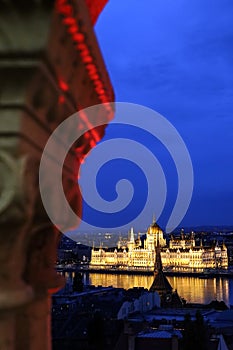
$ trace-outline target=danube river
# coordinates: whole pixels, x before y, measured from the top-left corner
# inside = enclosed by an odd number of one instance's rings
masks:
[[[233,279],[224,278],[220,277],[212,278],[184,277],[170,277],[169,275],[168,279],[173,288],[177,290],[180,296],[184,298],[187,302],[200,303],[208,303],[213,300],[224,301],[228,306],[233,305]],[[143,287],[149,289],[153,281],[153,276],[137,275],[104,274],[96,273],[84,273],[83,278],[84,284],[89,285],[95,285],[110,286],[127,289],[134,287]]]

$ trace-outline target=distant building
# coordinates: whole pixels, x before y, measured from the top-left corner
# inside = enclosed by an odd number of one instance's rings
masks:
[[[142,314],[149,312],[160,307],[160,298],[157,292],[149,292],[146,289],[137,287],[126,290],[119,288],[86,286],[82,292],[66,290],[60,291],[53,295],[52,320],[53,340],[53,348],[56,349],[98,349],[114,349],[122,330],[123,322],[131,316]],[[101,337],[103,339],[102,347],[97,347],[96,344]]]
[[[152,350],[161,350],[159,349],[168,350],[177,350],[181,348],[180,345],[182,337],[182,334],[180,330],[173,329],[173,325],[162,325],[157,329],[151,329],[144,331],[140,332],[135,338],[135,349],[138,350],[145,350],[143,349]]]
[[[133,228],[131,228],[129,240],[125,243],[127,244],[122,246],[119,240],[117,248],[107,249],[101,247],[97,249],[95,248],[92,249],[91,262],[91,266],[95,267],[99,266],[109,266],[121,268],[136,268],[149,269],[153,272],[155,257],[155,248],[158,243],[162,247],[166,246],[166,241],[163,236],[163,232],[161,228],[154,221],[148,229],[146,234],[146,238],[143,245],[139,234],[136,240],[135,240]]]
[[[156,307],[159,308],[160,306],[160,298],[159,294],[155,291],[151,291],[147,292],[142,289],[141,293],[137,296],[134,298],[128,298],[129,300],[124,301],[119,311],[118,310],[117,318],[118,320],[122,319],[126,319],[128,318],[130,314],[137,313],[142,313],[150,311]]]
[[[202,241],[197,247],[193,231],[190,236],[182,234],[178,237],[171,236],[168,246],[164,236],[164,232],[154,220],[146,232],[144,241],[140,235],[135,240],[135,234],[132,227],[127,243],[119,240],[117,247],[113,248],[107,248],[101,247],[92,249],[90,268],[115,268],[120,269],[153,271],[157,245],[161,246],[161,256],[162,262],[164,269],[173,268],[177,270],[200,270],[212,268],[228,268],[228,256],[227,249],[224,243],[220,246],[217,241],[211,246],[203,246]]]
[[[220,246],[217,241],[210,246],[203,246],[202,242],[201,240],[200,245],[196,246],[195,237],[193,231],[190,235],[184,235],[182,232],[179,238],[175,238],[172,235],[168,248],[162,250],[161,255],[164,268],[165,267],[172,267],[184,269],[188,269],[223,268],[228,268],[228,256],[227,249],[224,243]]]

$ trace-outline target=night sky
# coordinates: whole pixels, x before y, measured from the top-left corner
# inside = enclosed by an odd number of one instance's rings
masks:
[[[233,166],[232,162],[233,148],[233,0],[227,0],[139,0],[110,0],[100,17],[95,28],[101,49],[111,78],[117,101],[137,103],[149,107],[158,112],[170,121],[181,135],[190,153],[194,171],[194,188],[192,200],[186,215],[180,225],[185,226],[214,225],[233,225]],[[168,193],[166,205],[159,222],[162,226],[166,224],[176,194],[177,180],[172,166],[166,166],[168,186]],[[118,129],[110,125],[107,130],[105,140],[117,137],[126,137],[130,130]],[[165,153],[159,145],[150,145],[157,150],[162,167],[167,163]],[[142,218],[135,229],[143,229],[149,225],[153,214],[153,208],[151,208],[151,218]],[[106,194],[112,185],[108,180],[112,177],[109,169],[109,175],[102,176]],[[147,137],[139,134],[140,142],[149,141]],[[101,180],[99,184],[101,190]]]

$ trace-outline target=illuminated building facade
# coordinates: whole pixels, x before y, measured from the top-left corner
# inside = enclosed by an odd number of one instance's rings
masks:
[[[182,233],[180,237],[178,238],[171,237],[168,248],[163,249],[161,253],[163,265],[165,267],[171,267],[181,269],[199,269],[228,268],[228,256],[227,249],[224,243],[220,246],[217,242],[210,246],[203,246],[202,242],[201,240],[200,245],[196,246],[195,238],[193,231],[190,235],[186,235],[186,236]]]
[[[154,221],[147,231],[143,240],[139,233],[137,239],[136,238],[132,227],[131,229],[128,242],[123,242],[119,241],[117,247],[108,249],[103,247],[97,248],[93,248],[92,251],[90,267],[93,268],[107,268],[105,267],[134,270],[139,269],[153,271],[156,252],[156,248],[159,244],[161,252],[161,256],[163,268],[167,269],[186,270],[202,270],[208,268],[228,268],[228,257],[226,245],[224,243],[221,247],[217,242],[212,246],[204,247],[202,242],[197,247],[195,240],[194,234],[192,231],[191,235],[184,235],[183,232],[179,238],[175,238],[171,236],[168,246],[162,230]]]
[[[131,229],[128,241],[123,243],[119,240],[117,248],[110,249],[106,249],[102,247],[98,248],[99,249],[93,248],[92,251],[90,267],[94,267],[103,267],[107,265],[113,267],[117,267],[121,269],[127,268],[131,268],[146,269],[153,271],[155,258],[155,248],[159,242],[159,244],[162,247],[166,246],[166,241],[163,236],[163,232],[159,226],[154,222],[148,229],[146,234],[146,238],[143,243],[139,234],[135,241],[133,227]]]

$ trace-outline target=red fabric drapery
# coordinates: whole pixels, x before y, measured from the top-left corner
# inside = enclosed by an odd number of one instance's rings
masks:
[[[93,25],[95,24],[97,20],[99,15],[108,1],[109,0],[85,0],[88,7],[91,19]]]

